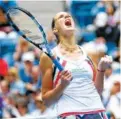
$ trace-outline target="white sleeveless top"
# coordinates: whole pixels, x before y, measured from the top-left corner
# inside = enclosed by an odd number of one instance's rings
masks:
[[[64,66],[65,64],[64,69],[67,70],[71,71],[73,78],[73,79],[70,83],[66,88],[63,93],[63,94],[57,102],[54,102],[56,103],[49,108],[52,108],[55,114],[56,113],[58,115],[66,115],[77,114],[81,114],[92,113],[101,112],[105,110],[100,97],[94,85],[93,78],[94,78],[93,76],[94,74],[92,66],[89,62],[89,60],[87,57],[87,56],[82,48],[83,47],[79,47],[82,49],[83,53],[83,59],[81,56],[80,60],[73,61],[66,58],[61,55],[58,49],[58,47],[57,47],[53,50],[57,53],[56,54],[60,59],[60,64],[61,62]],[[60,83],[61,80],[58,75],[59,71],[56,67],[56,69],[53,82],[55,87],[58,83]]]

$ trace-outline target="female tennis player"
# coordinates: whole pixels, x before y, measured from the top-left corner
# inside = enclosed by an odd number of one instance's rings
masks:
[[[60,116],[61,119],[66,119],[69,117],[73,117],[73,119],[107,119],[105,114],[104,113],[105,110],[101,101],[100,94],[102,93],[103,87],[103,83],[104,73],[105,71],[111,63],[112,62],[110,56],[108,56],[102,57],[98,65],[97,70],[97,74],[95,74],[94,68],[92,63],[91,61],[87,56],[82,47],[78,46],[76,43],[75,37],[74,33],[75,29],[74,21],[70,14],[69,14],[65,12],[60,12],[55,15],[55,16],[52,22],[52,29],[55,35],[57,36],[58,40],[58,44],[53,50],[55,54],[55,55],[63,66],[64,67],[64,71],[59,71],[54,65],[48,56],[44,54],[42,54],[40,61],[41,61],[40,66],[42,73],[42,95],[44,103],[51,108],[53,112]]]

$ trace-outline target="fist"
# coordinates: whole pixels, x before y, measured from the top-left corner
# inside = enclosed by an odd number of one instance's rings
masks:
[[[66,71],[63,71],[60,73],[61,85],[66,86],[69,84],[72,79],[71,71],[70,73],[68,70],[64,70]]]
[[[110,67],[108,66],[111,66],[113,59],[112,61],[112,56],[105,55],[107,56],[102,57],[98,65],[98,69],[102,71],[104,71]]]

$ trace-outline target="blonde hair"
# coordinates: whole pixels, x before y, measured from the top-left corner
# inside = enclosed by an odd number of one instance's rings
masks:
[[[13,67],[11,67],[8,71],[8,76],[10,74],[14,75],[16,79],[19,79],[18,70],[17,68]]]

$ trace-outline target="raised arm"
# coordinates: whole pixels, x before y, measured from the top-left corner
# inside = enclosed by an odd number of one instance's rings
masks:
[[[101,95],[102,91],[103,91],[104,81],[104,77],[105,71],[109,66],[109,64],[110,66],[112,62],[112,58],[109,56],[104,56],[106,57],[102,57],[98,65],[97,69],[97,73],[96,78],[94,82],[97,89],[100,95]]]
[[[59,84],[55,87],[53,87],[53,76],[52,78],[53,71],[52,62],[49,57],[44,54],[43,53],[40,59],[40,67],[42,74],[42,97],[44,102],[46,106],[48,106],[52,104],[58,100],[63,93],[64,90],[69,83],[72,77],[71,76],[70,72],[66,71],[62,71],[60,75],[61,80],[61,84]]]

